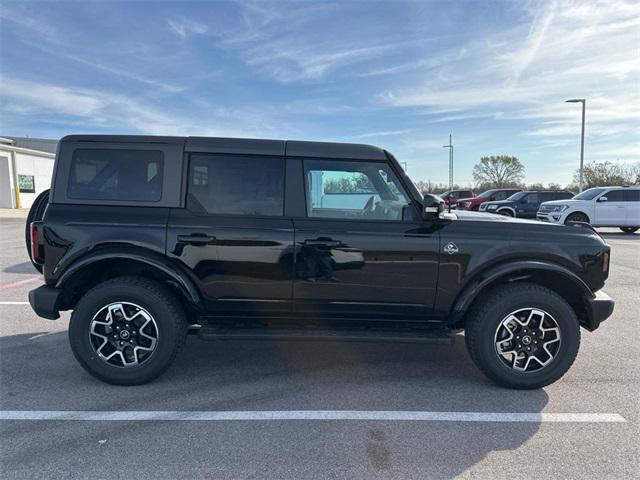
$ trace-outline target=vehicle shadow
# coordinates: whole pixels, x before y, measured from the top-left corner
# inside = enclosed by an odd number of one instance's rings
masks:
[[[121,387],[104,384],[85,373],[75,361],[68,345],[66,331],[33,338],[35,334],[0,337],[0,384],[2,410],[378,410],[541,413],[549,399],[544,390],[518,391],[500,388],[487,381],[469,361],[462,337],[451,347],[429,345],[253,341],[203,342],[191,337],[175,363],[166,374],[150,384],[132,387]],[[530,439],[540,429],[538,423],[381,422],[311,422],[309,438],[317,442],[319,433],[333,439],[332,448],[361,446],[361,457],[349,460],[358,463],[360,475],[363,468],[373,476],[404,476],[408,465],[422,476],[449,478],[465,472],[472,473],[474,466],[492,452],[516,449]],[[66,433],[57,422],[16,423],[2,429],[5,438],[17,437],[22,449],[12,454],[11,463],[34,462],[37,446],[24,441],[34,430],[53,429],[57,441],[47,447],[56,458],[72,460],[69,447],[92,435],[89,430],[73,428]],[[244,427],[246,432],[269,430],[268,442],[261,447],[245,445],[242,436],[228,435],[217,426],[215,438],[207,439],[206,449],[229,448],[229,441],[256,462],[264,461],[266,473],[274,458],[266,451],[275,442],[288,443],[296,422],[256,422]],[[159,422],[144,422],[136,425],[136,431],[153,436]],[[114,434],[121,428],[116,421],[101,426],[102,435]],[[516,465],[501,467],[500,477],[518,473]],[[243,476],[243,463],[239,460],[235,470],[227,472],[232,477]],[[315,452],[308,462],[321,460]],[[280,448],[304,448],[297,444]],[[183,428],[174,424],[170,430]]]
[[[2,270],[5,273],[30,274],[40,274],[38,272],[30,261],[16,264],[7,267]]]
[[[640,231],[633,233],[626,233],[621,231],[619,232],[597,232],[604,238],[619,239],[623,239],[640,240]]]

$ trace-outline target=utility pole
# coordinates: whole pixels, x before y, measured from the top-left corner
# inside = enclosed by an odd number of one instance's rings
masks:
[[[453,188],[453,151],[452,136],[450,133],[449,138],[449,144],[442,147],[449,149],[449,196]],[[450,214],[451,211],[451,201],[449,197],[448,210]]]
[[[581,140],[580,162],[579,179],[579,191],[582,192],[583,190],[583,175],[584,153],[585,124],[586,99],[572,99],[564,101],[567,103],[582,103],[582,117]]]

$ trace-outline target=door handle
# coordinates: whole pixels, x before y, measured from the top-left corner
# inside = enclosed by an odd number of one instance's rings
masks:
[[[215,236],[206,235],[206,234],[195,233],[188,235],[178,235],[177,239],[178,242],[190,244],[196,246],[203,246],[208,245],[215,244],[217,240]]]

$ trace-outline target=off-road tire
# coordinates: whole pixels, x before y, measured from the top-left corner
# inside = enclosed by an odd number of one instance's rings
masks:
[[[118,277],[97,285],[85,294],[77,304],[71,317],[68,334],[71,347],[75,357],[85,370],[97,378],[108,383],[122,385],[133,385],[146,383],[158,377],[170,366],[185,342],[187,331],[187,324],[184,311],[176,297],[169,290],[159,283],[145,278],[129,277]],[[158,327],[158,338],[154,351],[146,361],[134,366],[121,367],[112,365],[99,356],[91,343],[89,333],[92,320],[98,311],[107,305],[117,302],[130,302],[142,307],[152,316]]]
[[[513,284],[503,285],[493,289],[475,305],[466,317],[465,334],[465,342],[471,358],[478,368],[489,378],[500,385],[516,389],[537,389],[553,383],[564,375],[573,363],[578,353],[580,342],[580,328],[575,312],[565,300],[554,292],[537,284],[518,282]],[[531,372],[519,372],[504,363],[496,351],[495,336],[498,326],[507,315],[517,309],[531,307],[541,309],[549,313],[555,320],[560,330],[561,342],[556,354],[549,364],[539,370]]]

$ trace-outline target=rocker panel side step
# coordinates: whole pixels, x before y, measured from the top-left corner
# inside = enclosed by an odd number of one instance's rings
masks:
[[[203,327],[198,330],[197,334],[200,339],[212,341],[223,340],[265,340],[288,341],[298,341],[365,342],[396,343],[422,343],[448,345],[454,344],[455,338],[449,331],[424,329],[418,330],[386,330],[368,329],[354,330],[332,329],[303,329],[281,328],[237,328]]]

